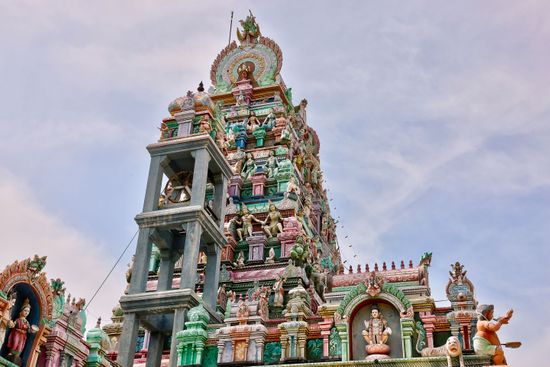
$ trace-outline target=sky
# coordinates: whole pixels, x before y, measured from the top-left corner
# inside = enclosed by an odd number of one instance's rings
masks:
[[[529,366],[546,356],[544,348],[550,346],[550,327],[541,321],[550,307],[549,261],[550,213],[550,3],[546,1],[396,1],[302,2],[200,1],[19,1],[0,1],[0,190],[1,266],[35,254],[48,255],[47,275],[64,279],[69,292],[88,301],[137,229],[133,217],[141,210],[149,159],[144,146],[158,139],[158,128],[170,101],[203,82],[208,86],[210,65],[228,41],[230,11],[235,10],[234,24],[252,9],[264,35],[276,41],[284,52],[283,79],[292,88],[295,103],[307,97],[309,124],[317,130],[321,141],[321,159],[334,217],[340,217],[338,231],[344,259],[353,264],[418,260],[426,250],[433,253],[430,277],[433,299],[443,300],[451,262],[463,262],[480,303],[494,303],[498,315],[513,307],[515,317],[499,332],[502,341],[523,341],[521,349],[505,351],[510,365]],[[124,271],[135,248],[133,244],[89,308],[90,325],[100,316],[107,321],[125,286]]]

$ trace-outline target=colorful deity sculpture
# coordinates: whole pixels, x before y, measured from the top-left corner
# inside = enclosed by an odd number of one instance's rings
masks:
[[[268,179],[276,176],[276,175],[278,171],[278,160],[275,155],[275,151],[271,150],[269,153],[269,156],[266,162],[264,169],[266,171]]]
[[[271,109],[269,114],[267,115],[262,124],[262,125],[265,129],[270,130],[275,126],[276,122],[276,116],[273,110],[274,109]]]
[[[274,292],[273,305],[275,307],[281,307],[281,309],[284,305],[284,290],[283,286],[285,281],[285,278],[281,276],[277,276],[276,280],[272,288]]]
[[[247,207],[243,205],[242,212],[242,232],[249,237],[253,236],[253,222],[262,224],[265,223],[257,219],[254,215],[250,213]],[[242,240],[242,233],[240,236]]]
[[[242,166],[240,173],[241,177],[245,180],[250,179],[251,176],[255,173],[257,168],[255,160],[252,154],[247,152],[246,157],[246,158]]]
[[[0,349],[2,346],[5,338],[6,332],[8,327],[12,327],[13,322],[10,319],[10,314],[11,310],[15,304],[17,295],[16,292],[12,292],[10,295],[6,305],[3,311],[0,315]]]
[[[494,364],[499,365],[506,365],[506,360],[501,345],[500,341],[496,333],[502,325],[507,324],[513,315],[513,310],[509,310],[505,315],[493,321],[494,311],[494,305],[480,305],[477,309],[478,315],[477,332],[473,339],[474,349],[477,354],[491,356]]]
[[[283,231],[282,223],[283,219],[282,216],[275,206],[272,202],[269,206],[269,211],[267,217],[263,223],[263,228],[268,237],[271,238],[278,233],[282,233]]]
[[[12,359],[15,363],[19,360],[27,341],[28,333],[36,333],[38,330],[38,326],[30,324],[27,318],[29,316],[31,309],[29,299],[25,299],[21,308],[18,318],[17,318],[9,323],[8,327],[12,329],[9,335],[7,343],[7,347],[9,351],[8,358]]]
[[[387,344],[389,338],[392,333],[392,331],[383,315],[377,307],[373,307],[371,311],[371,316],[369,320],[365,320],[364,323],[365,328],[362,332],[363,337],[367,344],[365,348],[367,355],[389,355],[390,352],[390,348]]]

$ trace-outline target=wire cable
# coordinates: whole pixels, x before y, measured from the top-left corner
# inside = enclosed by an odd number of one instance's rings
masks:
[[[100,285],[84,308],[84,310],[88,310],[87,309],[99,292],[105,283],[116,267],[130,246],[134,240],[139,231],[139,228],[134,234],[126,246],[123,251],[114,264]]]

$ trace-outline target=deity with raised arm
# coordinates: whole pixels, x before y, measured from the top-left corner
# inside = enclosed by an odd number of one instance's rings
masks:
[[[506,361],[501,345],[510,346],[509,344],[501,343],[496,333],[502,325],[507,324],[513,315],[513,310],[509,310],[505,315],[493,321],[494,313],[494,305],[480,305],[477,309],[478,316],[477,327],[477,331],[473,339],[473,344],[476,354],[481,355],[486,355],[491,356],[492,360],[495,365],[506,365]]]
[[[250,213],[247,207],[243,205],[242,212],[242,220],[243,224],[242,227],[244,234],[250,237],[253,235],[253,222],[263,224],[265,223],[259,220],[255,217],[255,216]]]

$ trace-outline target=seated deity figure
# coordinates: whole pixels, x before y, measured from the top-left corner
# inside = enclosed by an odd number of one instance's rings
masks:
[[[8,359],[10,359],[17,363],[24,348],[27,340],[27,334],[32,333],[36,333],[38,330],[38,326],[30,324],[27,318],[30,315],[31,307],[28,298],[23,303],[22,307],[19,313],[19,317],[9,323],[8,327],[12,329],[9,335],[7,343],[7,349],[9,350]]]
[[[244,267],[245,265],[245,259],[243,251],[240,251],[236,260],[236,263],[234,263],[234,266],[239,269]]]
[[[501,345],[500,341],[496,333],[504,323],[507,325],[513,314],[513,310],[509,310],[503,317],[493,320],[494,314],[494,305],[480,305],[477,309],[478,316],[477,331],[473,339],[473,343],[476,354],[491,356],[494,364],[499,365],[506,365],[506,360]]]
[[[361,332],[367,344],[366,349],[367,354],[389,354],[390,351],[389,346],[386,345],[392,332],[386,320],[378,308],[372,308],[371,313],[371,318],[364,321],[365,329]]]
[[[269,249],[268,256],[265,261],[265,263],[270,264],[276,263],[275,262],[275,252],[273,247],[272,247]]]
[[[268,237],[271,238],[278,233],[282,233],[283,231],[282,224],[281,224],[283,220],[282,216],[273,203],[269,204],[269,211],[267,217],[263,223],[263,228]],[[269,219],[269,225],[267,223]]]

